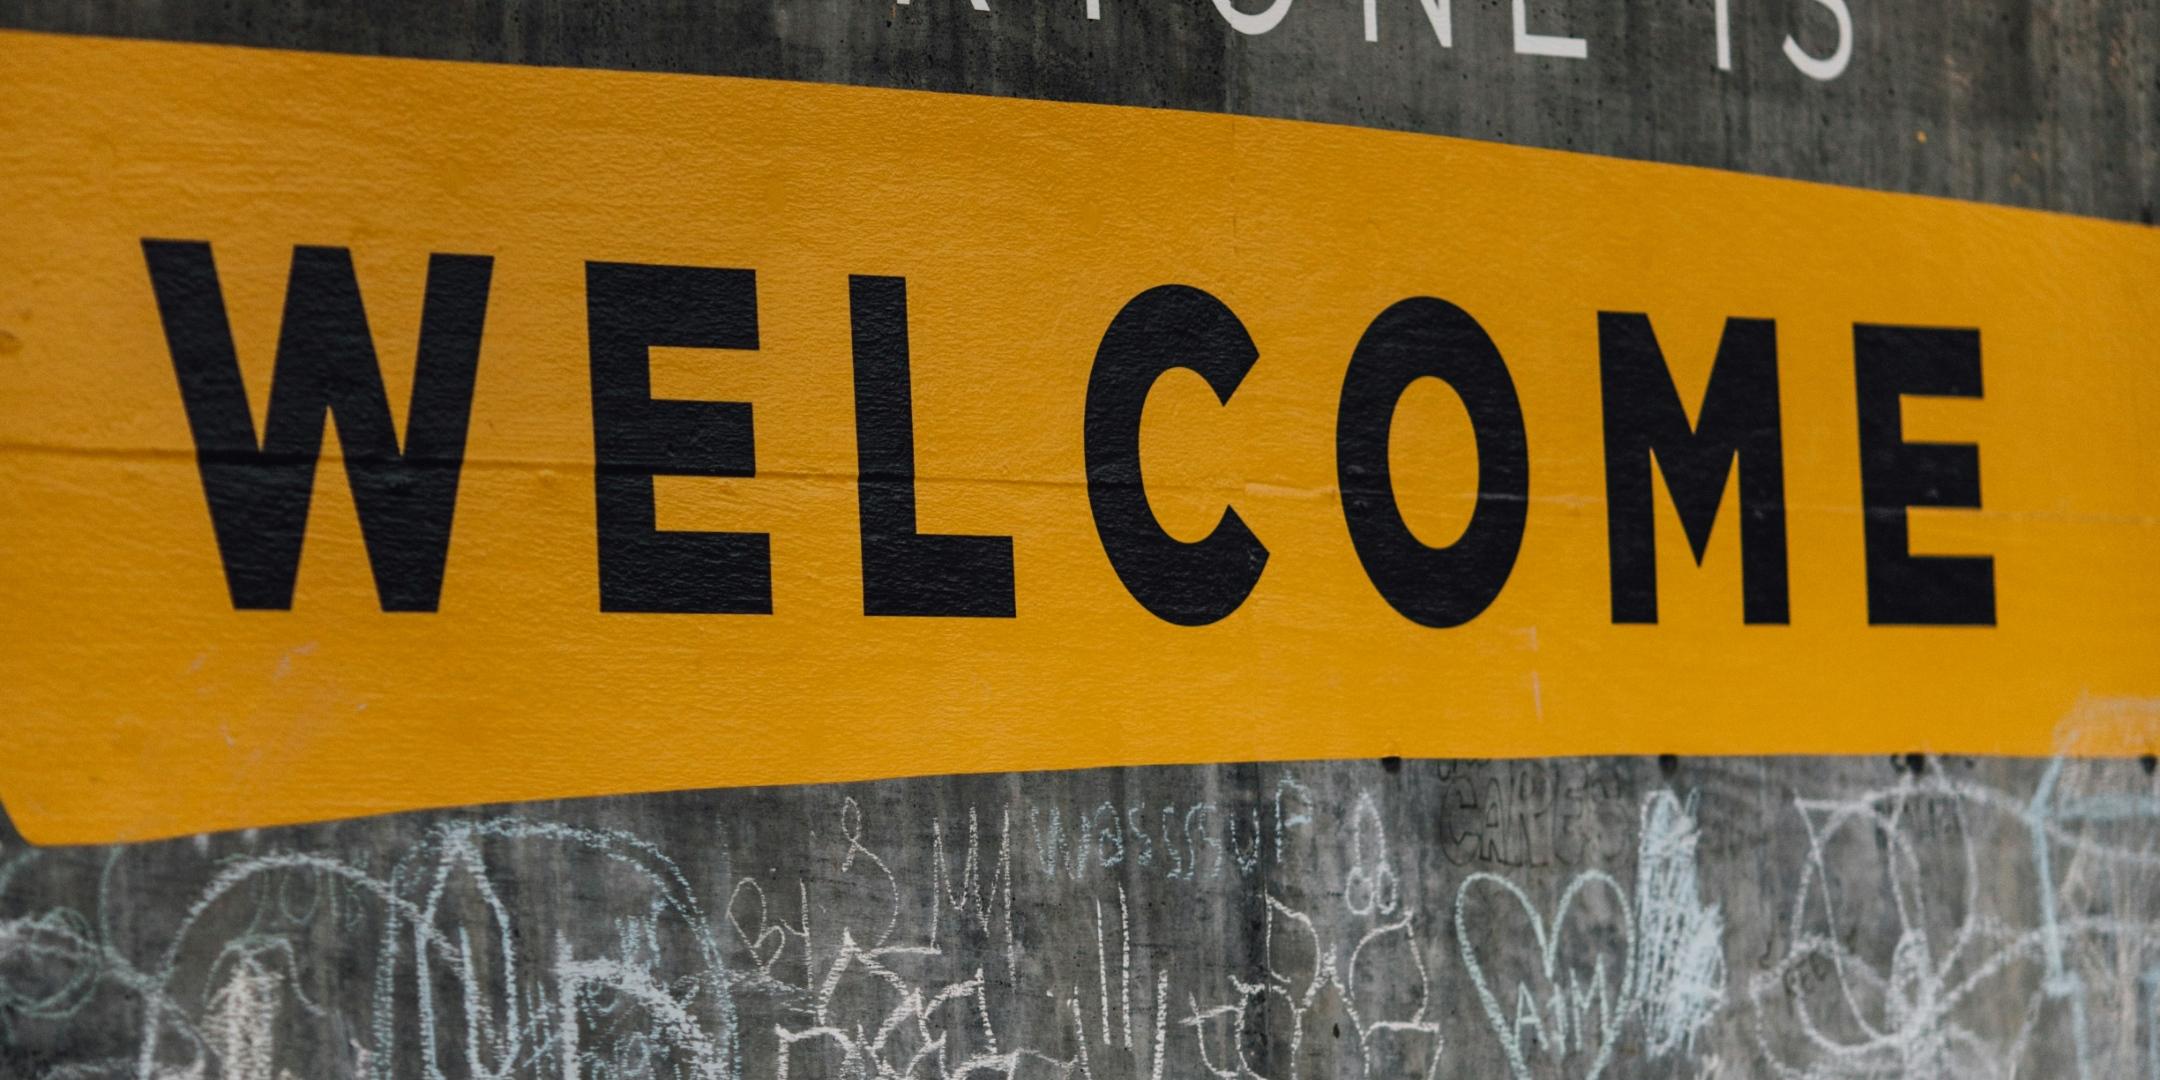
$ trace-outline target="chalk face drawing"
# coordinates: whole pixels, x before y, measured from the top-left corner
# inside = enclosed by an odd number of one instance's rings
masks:
[[[1808,845],[1779,956],[1749,982],[1764,1057],[1779,1075],[1801,1077],[2160,1076],[2149,975],[2160,956],[2153,911],[2160,899],[2160,800],[2152,792],[2090,791],[2070,776],[2093,766],[2055,762],[2027,792],[2007,791],[1944,773],[1839,797],[1797,799]],[[2038,1046],[2065,1052],[2067,1067],[2037,1074],[2026,1061]]]
[[[915,779],[844,786],[678,793],[413,814],[112,848],[32,848],[0,829],[0,1076],[70,1080],[312,1080],[316,1078],[772,1078],[776,1080],[1322,1080],[1326,1078],[1963,1077],[2160,1078],[2160,781],[2137,760],[1602,759],[1519,762],[1337,762]]]

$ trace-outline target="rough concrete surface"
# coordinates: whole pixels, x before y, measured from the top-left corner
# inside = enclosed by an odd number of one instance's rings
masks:
[[[2140,761],[2054,762],[1919,759],[1574,759],[1521,763],[1380,762],[1127,769],[639,796],[408,815],[115,848],[32,849],[0,839],[0,1075],[87,1077],[1039,1077],[1060,1080],[1377,1077],[2160,1077],[2160,780]]]
[[[0,0],[0,26],[420,57],[753,76],[1256,114],[1463,136],[2150,222],[2160,198],[2160,3],[2110,0],[1844,0],[1853,28],[1843,72],[1820,82],[1787,57],[1786,40],[1817,61],[1835,57],[1840,27],[1825,0],[1728,0],[1729,71],[1718,68],[1717,0],[1523,0],[1526,32],[1581,38],[1584,59],[1518,54],[1509,0],[1372,0],[1375,41],[1367,41],[1361,0],[1282,0],[1281,20],[1258,35],[1234,29],[1217,4],[1247,15],[1277,10],[1257,0],[1095,0],[1099,19],[1087,18],[1088,0],[496,0],[220,0],[198,3],[139,0]],[[1447,11],[1453,46],[1441,46],[1425,3]]]
[[[2160,787],[2151,762],[1912,759],[1429,761],[1145,768],[634,796],[424,813],[113,848],[31,849],[0,823],[0,1077],[925,1077],[1283,1080],[1326,1077],[2160,1077]],[[1819,0],[1732,0],[1731,70],[1716,66],[1713,0],[1535,0],[1538,31],[1582,38],[1584,60],[1518,54],[1507,2],[1472,0],[1452,6],[1453,47],[1440,47],[1420,0],[1375,0],[1376,43],[1355,0],[1296,0],[1273,30],[1241,34],[1209,0],[1072,0],[777,0],[210,2],[0,0],[0,26],[394,55],[758,76],[1260,114],[1474,137],[2151,222],[2160,194],[2160,3],[1852,0],[1852,59],[1836,79],[1814,80],[1784,55],[1784,37],[1827,55],[1838,29]]]

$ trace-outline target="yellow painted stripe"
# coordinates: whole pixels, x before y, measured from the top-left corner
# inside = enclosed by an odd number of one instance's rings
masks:
[[[0,573],[0,798],[36,841],[107,840],[492,800],[986,770],[1383,755],[2053,752],[2056,723],[2086,701],[2160,694],[2159,231],[2135,226],[1463,141],[1248,118],[725,79],[467,65],[0,34]],[[141,244],[144,237],[210,241],[259,426],[294,244],[350,248],[398,422],[404,422],[429,253],[493,255],[493,279],[440,611],[381,612],[343,469],[320,468],[291,612],[234,611]],[[1459,305],[1498,345],[1518,390],[1532,465],[1527,531],[1504,592],[1466,626],[1435,630],[1403,618],[1375,591],[1352,547],[1336,482],[1335,414],[1351,350],[1380,311],[1421,294]],[[655,350],[655,394],[753,403],[758,476],[658,480],[659,527],[770,533],[771,616],[600,612],[585,278],[587,260],[743,268],[756,272],[758,351]],[[1698,570],[1658,490],[1659,624],[1614,626],[1610,611],[1597,313],[1648,313],[1685,401],[1698,402],[1728,316],[1776,320],[1791,558],[1791,625],[1744,625],[1733,490]],[[1089,510],[1081,426],[1091,364],[1109,322],[1135,294],[1168,282],[1206,289],[1243,320],[1260,358],[1225,406],[1189,371],[1157,384],[1141,432],[1150,503],[1173,536],[1197,539],[1230,504],[1271,552],[1253,595],[1219,623],[1171,626],[1133,600],[1106,558]],[[1993,556],[1995,627],[1870,627],[1861,525],[1853,327],[1859,322],[1979,329],[1985,396],[1907,400],[1907,437],[1978,445],[1984,508],[1914,512],[1915,551]],[[906,277],[922,530],[1013,536],[1016,618],[874,618],[862,612],[848,275]],[[1477,472],[1461,405],[1430,380],[1403,399],[1393,453],[1405,517],[1429,544],[1462,530]],[[2157,738],[2145,722],[2087,751],[2147,750]]]

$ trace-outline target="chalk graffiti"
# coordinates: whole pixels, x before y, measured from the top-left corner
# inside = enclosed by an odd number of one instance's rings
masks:
[[[315,1077],[806,1080],[1302,1080],[1455,1077],[2137,1077],[2160,1080],[2160,782],[2133,762],[1895,763],[1724,762],[1689,767],[1615,759],[1590,765],[1401,763],[1135,770],[634,797],[395,817],[105,849],[33,849],[0,834],[0,1075],[63,1080],[311,1080]],[[1532,844],[1468,849],[1458,797],[1474,779],[1481,821],[1535,825]]]
[[[1703,902],[1698,857],[1699,833],[1694,796],[1684,802],[1669,792],[1659,791],[1646,798],[1642,806],[1635,900],[1637,924],[1636,993],[1642,1013],[1648,1056],[1658,1059],[1689,1050],[1696,1033],[1710,1023],[1727,995],[1723,920],[1720,906]]]
[[[2096,998],[2114,1005],[2118,1044],[2135,1041],[2140,978],[2160,951],[2160,798],[2122,794],[2072,795],[2062,784],[2066,761],[2050,762],[2029,798],[1933,772],[1844,798],[1796,800],[1807,853],[1788,922],[1791,932],[1781,956],[1750,982],[1763,1054],[1777,1075],[1811,1079],[1892,1075],[1922,1078],[2050,1075],[2025,1060],[2037,1039],[2066,1046],[2078,1078],[2131,1075],[2127,1053],[2103,1054]],[[1850,908],[1873,901],[1886,908],[1888,933],[1870,933]],[[2102,882],[2145,904],[2119,905],[2087,892]],[[2002,878],[1990,885],[1990,871],[2005,871],[2014,894],[2001,896]]]

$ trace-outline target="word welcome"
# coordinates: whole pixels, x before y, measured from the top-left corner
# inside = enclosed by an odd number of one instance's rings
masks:
[[[445,569],[494,262],[487,255],[433,254],[427,275],[413,391],[400,446],[348,249],[305,246],[294,249],[264,431],[256,434],[209,243],[149,239],[142,242],[234,608],[289,610],[326,421],[334,418],[382,609],[435,611]],[[1335,415],[1336,468],[1344,523],[1369,583],[1403,618],[1437,629],[1475,620],[1505,588],[1521,546],[1529,514],[1530,440],[1504,355],[1470,312],[1437,297],[1409,296],[1378,312],[1346,359]],[[754,351],[760,345],[756,275],[751,269],[589,262],[586,274],[600,609],[607,612],[771,614],[771,557],[767,533],[660,530],[656,525],[655,476],[753,477],[757,473],[752,403],[655,399],[648,358],[654,346]],[[1737,470],[1744,621],[1789,623],[1788,553],[1776,328],[1770,319],[1728,318],[1703,398],[1692,409],[1681,398],[1646,313],[1598,312],[1612,622],[1656,623],[1658,604],[1652,474],[1656,464],[1698,566],[1703,561],[1729,478]],[[1265,572],[1271,550],[1231,505],[1199,541],[1174,538],[1150,509],[1139,456],[1141,415],[1156,381],[1175,368],[1197,373],[1226,405],[1263,352],[1237,314],[1208,291],[1168,283],[1133,295],[1103,331],[1086,387],[1083,426],[1086,492],[1102,550],[1131,597],[1160,620],[1187,627],[1215,623],[1239,609]],[[1978,329],[1855,324],[1852,334],[1870,624],[1994,625],[1994,568],[1989,556],[1915,556],[1908,548],[1910,507],[1980,507],[1978,446],[1906,441],[1900,407],[1905,396],[1981,397]],[[919,531],[905,279],[851,276],[850,307],[864,613],[867,617],[1014,618],[1013,537]],[[1476,505],[1460,538],[1436,547],[1413,535],[1396,500],[1388,446],[1399,399],[1423,378],[1446,384],[1469,415],[1477,460]]]

